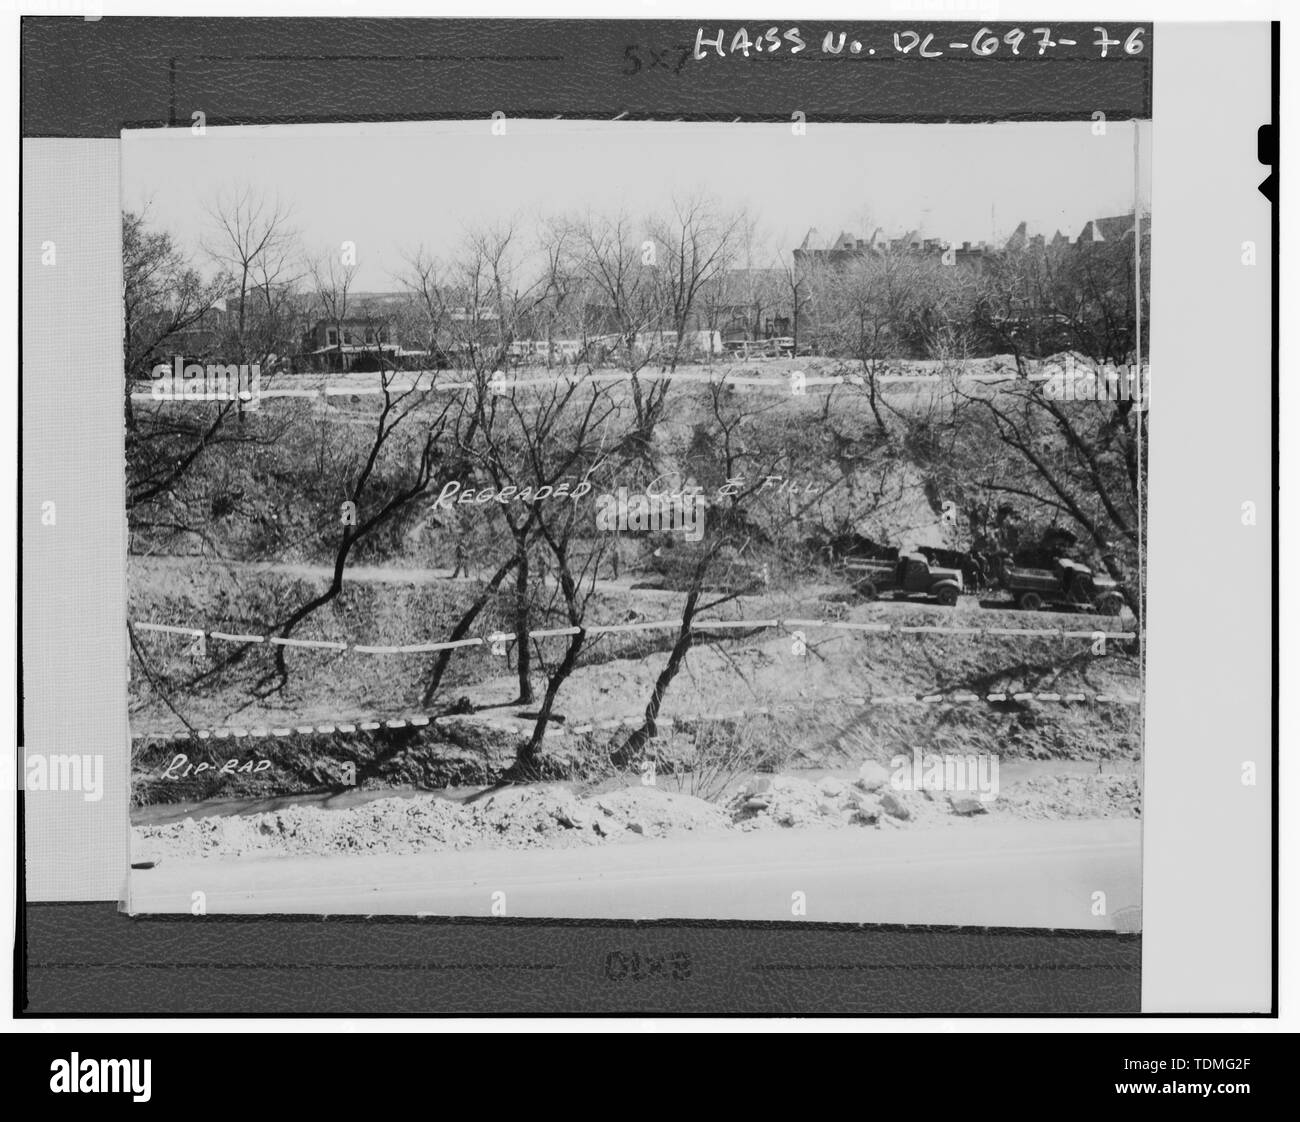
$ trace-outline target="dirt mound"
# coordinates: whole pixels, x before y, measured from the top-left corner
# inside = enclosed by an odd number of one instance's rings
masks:
[[[620,789],[595,796],[588,804],[614,823],[623,822],[625,829],[644,836],[661,837],[679,831],[727,828],[731,825],[730,818],[722,808],[691,795],[666,792],[650,785]]]
[[[156,851],[192,857],[207,856],[233,857],[264,853],[292,856],[362,853],[412,853],[431,848],[457,848],[469,841],[458,805],[439,798],[386,798],[344,811],[325,811],[312,807],[290,807],[277,811],[242,817],[187,818],[180,823],[136,828],[137,847],[148,857]]]
[[[473,802],[459,803],[434,796],[380,799],[341,811],[299,806],[241,817],[213,817],[135,828],[136,860],[153,859],[164,854],[182,857],[234,857],[258,854],[289,856],[377,853],[402,854],[477,846],[517,848],[589,845],[627,836],[663,837],[687,830],[728,828],[731,823],[723,810],[691,795],[669,793],[648,787],[633,787],[582,800],[564,786],[508,787]]]
[[[1134,775],[1075,775],[1034,777],[1004,788],[990,808],[994,812],[1026,819],[1091,819],[1141,816],[1141,786],[1139,777]]]
[[[508,846],[552,845],[560,841],[599,841],[591,832],[591,815],[570,790],[561,786],[505,788],[478,802],[470,803],[461,807],[462,824],[467,836],[480,843],[499,843]],[[575,830],[573,837],[560,837]]]
[[[901,790],[883,781],[879,772],[865,765],[856,778],[827,775],[815,781],[787,775],[755,775],[721,806],[687,794],[639,784],[582,798],[560,784],[504,788],[465,804],[430,795],[382,798],[343,810],[301,806],[238,817],[210,817],[134,828],[136,861],[162,857],[316,856],[371,853],[402,854],[473,847],[516,848],[588,846],[624,839],[671,837],[697,830],[872,827],[882,829],[938,826],[985,814],[1031,819],[1093,819],[1137,816],[1140,805],[1140,781],[1132,775],[1040,776],[1004,787],[995,799],[984,801],[965,793]]]

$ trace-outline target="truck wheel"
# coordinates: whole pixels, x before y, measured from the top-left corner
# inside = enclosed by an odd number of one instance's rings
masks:
[[[958,600],[959,593],[955,587],[949,586],[944,586],[937,590],[936,594],[936,598],[939,604],[945,606],[955,606]]]
[[[1040,611],[1043,606],[1043,601],[1041,595],[1036,592],[1029,592],[1021,593],[1017,600],[1017,604],[1020,609],[1026,611]]]
[[[1099,613],[1106,616],[1120,616],[1123,606],[1123,597],[1117,593],[1107,593],[1097,599],[1096,606]]]
[[[868,600],[876,600],[879,594],[876,586],[871,580],[864,580],[859,582],[855,586],[855,591],[861,597]]]

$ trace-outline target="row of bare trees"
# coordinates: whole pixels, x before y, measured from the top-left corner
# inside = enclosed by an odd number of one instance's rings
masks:
[[[636,221],[623,214],[557,217],[542,223],[526,239],[510,226],[470,235],[466,251],[441,262],[417,248],[396,277],[407,300],[384,305],[392,333],[432,359],[495,344],[494,361],[598,361],[630,368],[652,362],[671,371],[685,358],[713,357],[721,334],[790,334],[797,353],[807,349],[861,363],[867,375],[902,357],[948,358],[1005,352],[1020,362],[1069,348],[1097,362],[1120,363],[1133,360],[1139,299],[1135,289],[1133,235],[1089,244],[1014,239],[999,251],[956,259],[883,243],[863,252],[822,256],[773,247],[750,217],[697,198],[675,202],[664,214]],[[356,297],[356,248],[306,255],[286,207],[244,189],[213,203],[199,258],[191,261],[168,233],[151,229],[141,213],[124,215],[125,358],[129,378],[142,381],[155,361],[170,358],[178,343],[227,361],[269,363],[299,351],[306,326],[376,314]]]

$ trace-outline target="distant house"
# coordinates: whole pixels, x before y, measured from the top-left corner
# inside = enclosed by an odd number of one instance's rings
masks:
[[[1083,245],[1105,242],[1117,242],[1133,235],[1136,227],[1135,213],[1130,213],[1125,215],[1093,219],[1086,223],[1076,240],[1076,244]],[[1143,226],[1147,226],[1149,219],[1144,219]]]
[[[879,227],[866,238],[844,231],[832,242],[827,242],[811,227],[800,245],[792,253],[796,264],[822,263],[832,265],[843,265],[855,259],[872,256],[881,257],[888,254],[940,258],[951,249],[956,264],[979,270],[992,250],[987,243],[966,241],[958,245],[943,238],[926,236],[918,229],[909,230],[897,237],[887,237]]]
[[[391,343],[389,320],[367,316],[340,319],[318,319],[306,332],[303,341],[303,351],[313,352],[331,348],[369,347],[374,348]]]
[[[1022,221],[1007,239],[1003,248],[1009,252],[1023,250],[1027,248],[1041,249],[1049,248],[1054,250],[1071,244],[1069,239],[1059,229],[1055,230],[1051,238],[1040,232],[1029,235],[1027,223]]]
[[[327,318],[318,319],[309,326],[302,337],[300,354],[296,357],[295,368],[333,373],[378,369],[383,365],[397,365],[397,360],[402,354],[402,348],[393,340],[391,323],[386,318],[371,316],[350,316],[341,319]]]
[[[1065,246],[1081,247],[1101,243],[1117,243],[1133,235],[1135,228],[1135,214],[1130,214],[1091,219],[1083,226],[1078,235],[1072,242],[1058,229],[1050,239],[1041,233],[1029,234],[1027,223],[1021,222],[1006,241],[1005,248],[1012,251],[1028,248],[1048,248],[1055,249]],[[1149,226],[1149,218],[1144,216],[1143,221],[1144,230]]]

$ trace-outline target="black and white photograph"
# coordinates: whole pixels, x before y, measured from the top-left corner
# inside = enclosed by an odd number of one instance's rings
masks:
[[[299,912],[529,917],[758,919],[1140,930],[1148,327],[1151,242],[1149,121],[868,124],[514,120],[496,115],[463,122],[216,127],[123,133],[122,202],[132,859],[128,912]]]
[[[729,1],[703,12],[671,0],[545,7],[217,1],[183,13],[79,0],[22,13],[14,22],[18,268],[16,275],[17,486],[0,496],[18,531],[13,569],[13,786],[13,1015],[32,1035],[12,1066],[38,1092],[188,1105],[201,1071],[216,1071],[265,1104],[363,1106],[431,1032],[958,1032],[1021,1099],[1260,1096],[1284,1069],[1262,1036],[1293,1019],[1284,959],[1295,896],[1280,843],[1296,791],[1280,768],[1293,733],[1283,492],[1293,254],[1282,253],[1283,38],[1278,1],[1154,0],[1141,17],[1049,1],[876,0],[759,17]],[[260,1033],[315,1034],[349,1087],[258,1063]],[[965,1103],[969,1079],[934,1085]]]

